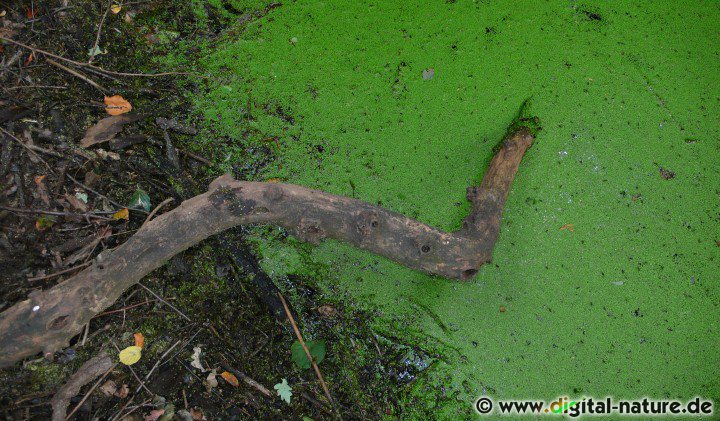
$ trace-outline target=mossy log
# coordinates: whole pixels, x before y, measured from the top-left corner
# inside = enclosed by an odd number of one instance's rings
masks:
[[[211,183],[209,191],[185,201],[176,208],[147,223],[123,244],[116,248],[99,253],[91,266],[50,289],[31,293],[28,299],[17,304],[0,314],[0,366],[6,366],[41,351],[50,359],[97,314],[114,303],[123,292],[175,255],[208,237],[238,225],[272,223],[286,228],[301,240],[316,243],[325,238],[337,239],[386,257],[408,267],[448,278],[466,280],[474,277],[481,265],[491,260],[492,250],[499,234],[502,211],[511,185],[523,156],[534,140],[536,131],[532,124],[519,124],[515,121],[489,165],[480,186],[467,188],[467,197],[471,204],[471,211],[458,232],[447,233],[395,212],[358,200],[290,184],[236,181],[229,176],[222,176]],[[537,122],[533,119],[521,119],[520,122]]]

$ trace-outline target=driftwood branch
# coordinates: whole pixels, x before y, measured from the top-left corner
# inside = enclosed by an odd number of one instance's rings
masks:
[[[229,175],[218,178],[210,186],[209,191],[185,201],[181,205],[149,222],[120,247],[100,253],[91,266],[49,290],[32,292],[28,298],[0,314],[0,366],[5,366],[42,351],[47,358],[67,345],[70,338],[79,333],[90,319],[113,303],[125,290],[162,265],[173,256],[208,237],[240,224],[274,223],[288,229],[301,240],[316,243],[325,238],[337,239],[384,256],[408,267],[444,277],[465,280],[474,277],[481,265],[490,260],[493,247],[499,234],[502,211],[513,179],[523,156],[534,140],[533,125],[514,124],[492,160],[480,186],[468,188],[467,195],[472,209],[458,232],[447,233],[395,212],[351,198],[343,197],[291,184],[235,181]]]

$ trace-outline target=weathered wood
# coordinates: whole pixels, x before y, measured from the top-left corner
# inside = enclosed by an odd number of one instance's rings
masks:
[[[502,211],[513,179],[523,156],[534,140],[534,132],[523,124],[512,129],[492,160],[480,186],[468,188],[467,196],[472,206],[460,232],[447,233],[402,215],[362,201],[290,184],[236,181],[229,176],[223,176],[213,181],[208,192],[194,197],[146,224],[123,244],[98,255],[91,266],[49,290],[32,292],[28,298],[0,314],[0,366],[5,366],[42,351],[49,357],[68,344],[68,340],[78,333],[91,318],[114,303],[123,292],[178,253],[210,236],[237,225],[273,223],[288,229],[301,240],[316,243],[325,238],[337,239],[384,256],[408,267],[448,278],[467,280],[474,276],[481,265],[491,259],[491,252],[499,234]]]

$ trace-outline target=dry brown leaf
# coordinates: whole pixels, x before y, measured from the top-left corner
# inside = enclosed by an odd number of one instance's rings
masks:
[[[126,124],[139,120],[142,116],[138,114],[124,114],[105,118],[101,120],[87,130],[84,137],[81,141],[81,145],[86,148],[95,144],[105,142],[113,139],[115,135],[121,131]]]
[[[135,347],[136,346],[137,346],[141,348],[144,346],[144,336],[140,332],[134,334]]]
[[[225,380],[232,385],[236,387],[239,387],[239,382],[235,375],[227,371],[225,371],[221,373],[221,377]]]
[[[190,413],[194,421],[202,421],[206,419],[203,412],[200,408],[190,408]]]
[[[115,395],[117,391],[117,387],[115,382],[112,380],[108,380],[102,385],[100,387],[101,392],[106,396],[110,396]]]
[[[42,201],[46,206],[50,206],[50,199],[49,195],[48,190],[44,182],[45,174],[40,176],[36,176],[34,180],[36,184],[37,188],[37,193]]]
[[[118,220],[122,219],[129,220],[129,212],[128,208],[124,208],[120,210],[113,214],[113,219]]]
[[[132,110],[132,105],[125,99],[119,95],[115,95],[110,97],[106,96],[104,98],[104,102],[106,106],[106,112],[111,115],[115,116],[127,113]]]
[[[563,230],[567,230],[570,232],[574,232],[574,224],[569,224],[571,223],[563,225],[558,229]]]
[[[69,203],[71,207],[78,211],[83,212],[81,213],[87,212],[88,208],[86,203],[85,203],[74,195],[66,194],[64,196],[65,200]]]
[[[324,305],[317,308],[318,313],[324,317],[330,318],[336,316],[337,314],[337,310],[333,307],[329,305]]]

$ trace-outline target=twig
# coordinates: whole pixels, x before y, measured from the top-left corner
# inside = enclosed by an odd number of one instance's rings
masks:
[[[296,336],[311,363],[317,377],[322,387],[325,394],[333,408],[334,411],[339,419],[342,420],[342,417],[334,402],[327,385],[321,373],[317,364],[313,358],[302,336],[291,312],[290,311],[285,299],[283,295],[278,291],[278,296],[282,302],[285,312],[292,326]]]
[[[151,220],[152,217],[165,205],[170,203],[174,201],[174,199],[172,198],[167,198],[153,209],[147,217],[141,226],[140,229]]]
[[[17,86],[3,88],[7,90],[24,89],[31,89],[29,88],[36,89],[66,89],[68,88],[63,86],[41,85],[21,85]]]
[[[70,378],[67,383],[60,388],[51,401],[53,409],[53,420],[68,420],[82,405],[90,395],[102,381],[114,368],[118,364],[113,364],[112,359],[104,352],[102,352],[84,363],[80,369],[74,374]],[[66,410],[71,398],[77,394],[83,386],[102,374],[102,375],[96,382],[87,392],[83,398],[66,417]]]
[[[95,56],[93,53],[97,50],[99,43],[100,38],[103,25],[110,10],[113,4],[113,0],[111,0],[108,5],[105,11],[99,24],[95,41],[93,47],[92,47],[90,56],[87,64],[91,64]]]
[[[87,262],[82,264],[69,268],[53,273],[47,275],[36,277],[31,278],[27,278],[27,281],[36,281],[48,279],[57,276],[85,267],[91,264],[91,262]]]
[[[100,91],[104,94],[108,92],[107,89],[90,79],[86,76],[79,72],[69,68],[51,59],[46,57],[46,61],[51,64],[82,80],[94,87]]]
[[[116,313],[125,311],[132,308],[139,307],[139,306],[159,301],[157,300],[146,300],[146,301],[128,306],[122,308],[101,313],[95,316],[95,317],[99,317]]]
[[[160,301],[168,306],[188,321],[192,321],[191,319],[174,306],[140,282],[138,282],[138,286],[139,285],[143,288],[149,292],[154,296]]]
[[[207,79],[209,77],[193,73],[183,72],[167,72],[151,74],[139,73],[130,73],[107,70],[91,64],[79,62],[29,45],[1,36],[0,35],[0,40],[11,43],[30,50],[74,65],[80,67],[91,69],[111,75],[135,77],[156,77],[174,75],[188,75]]]
[[[93,218],[110,221],[114,219],[102,216],[92,213],[73,213],[69,212],[49,211],[32,209],[14,208],[15,207],[0,206],[0,208],[12,212],[23,213],[42,214],[54,216],[65,216],[76,217]]]

